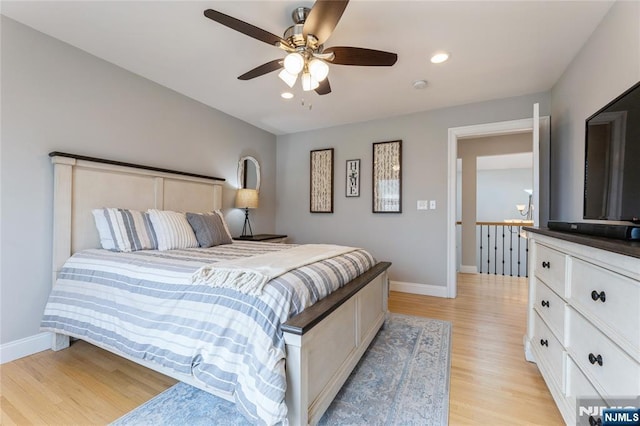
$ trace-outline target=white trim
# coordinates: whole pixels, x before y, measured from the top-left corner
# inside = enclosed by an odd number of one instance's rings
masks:
[[[399,292],[415,294],[438,297],[447,298],[447,287],[435,285],[404,282],[394,281],[390,281],[390,290]]]
[[[533,189],[532,200],[532,205],[528,208],[532,208],[531,217],[534,226],[540,226],[540,132],[541,118],[539,114],[539,104],[535,103],[533,106],[532,131],[532,153],[533,157],[532,172],[532,185]]]
[[[447,297],[455,298],[457,293],[456,250],[456,200],[457,178],[457,145],[458,139],[474,137],[513,134],[533,131],[534,122],[533,118],[523,119],[458,127],[448,129],[448,187],[447,220]],[[539,163],[534,160],[533,171],[534,176],[539,176]],[[549,117],[542,117],[541,121],[546,123]]]
[[[472,274],[476,274],[478,273],[478,269],[476,265],[461,265],[460,268],[460,273]]]
[[[51,345],[52,334],[48,332],[44,332],[33,336],[13,341],[0,345],[0,364],[2,364],[27,356],[46,350],[50,349]]]

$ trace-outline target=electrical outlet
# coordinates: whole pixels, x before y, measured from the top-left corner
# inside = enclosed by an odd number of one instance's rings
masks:
[[[436,200],[430,200],[429,203],[429,209],[435,210],[436,208]]]

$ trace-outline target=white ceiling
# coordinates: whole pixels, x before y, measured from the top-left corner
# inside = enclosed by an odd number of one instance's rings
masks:
[[[275,134],[283,134],[464,104],[546,91],[552,87],[611,6],[610,1],[468,1],[351,1],[326,46],[357,46],[398,53],[398,62],[392,67],[331,66],[329,77],[333,92],[322,97],[312,92],[305,93],[296,85],[295,99],[287,101],[278,96],[287,88],[275,72],[249,81],[240,81],[235,77],[261,64],[283,56],[283,51],[234,31],[204,17],[202,12],[210,7],[279,35],[291,24],[290,12],[297,6],[312,7],[313,1],[209,1],[205,2],[129,1],[1,1],[2,14],[160,84]],[[450,51],[452,56],[448,62],[438,65],[429,63],[430,54],[438,50]],[[429,85],[423,90],[413,90],[412,81],[425,78]]]

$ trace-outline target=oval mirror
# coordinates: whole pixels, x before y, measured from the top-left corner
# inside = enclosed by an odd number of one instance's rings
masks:
[[[260,185],[260,167],[258,161],[254,157],[246,156],[241,158],[238,164],[238,184],[239,188],[255,189],[255,190],[259,191]]]

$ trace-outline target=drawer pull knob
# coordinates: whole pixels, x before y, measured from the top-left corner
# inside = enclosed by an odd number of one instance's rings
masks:
[[[550,262],[548,261],[543,261],[542,263],[542,267],[545,268],[550,268]]]
[[[604,291],[602,291],[599,293],[595,290],[593,290],[591,294],[591,297],[593,301],[596,301],[600,299],[603,304],[606,300],[606,295]]]
[[[600,366],[604,365],[603,364],[603,360],[601,355],[599,353],[596,357],[593,353],[589,353],[589,360],[592,365],[596,364],[596,363]]]
[[[541,346],[547,346],[548,348],[548,340],[542,339],[540,341]]]
[[[548,307],[546,308],[550,307],[550,302],[548,301],[542,300],[541,303],[542,307]]]
[[[602,426],[602,422],[601,418],[599,418],[597,419],[592,416],[589,416],[589,425],[592,426]]]

